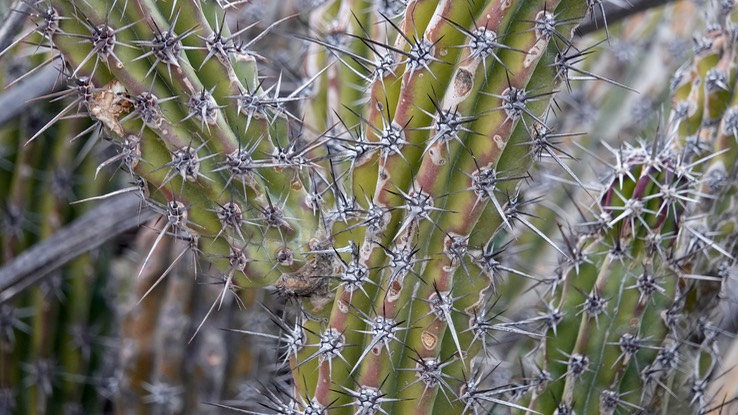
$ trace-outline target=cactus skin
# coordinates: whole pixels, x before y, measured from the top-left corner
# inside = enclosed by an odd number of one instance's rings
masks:
[[[681,68],[672,87],[672,110],[654,138],[638,145],[625,145],[611,153],[616,158],[590,222],[566,236],[571,253],[577,253],[576,261],[561,263],[549,298],[551,310],[570,310],[551,328],[538,357],[538,369],[547,371],[547,388],[529,401],[529,407],[543,412],[568,413],[650,413],[666,411],[677,413],[722,413],[727,400],[707,388],[711,378],[717,376],[720,354],[717,344],[724,316],[712,309],[724,301],[717,296],[722,284],[728,283],[725,270],[735,254],[731,248],[734,229],[726,225],[732,186],[724,186],[726,166],[734,166],[735,141],[724,138],[732,97],[735,72],[734,44],[720,42],[731,34],[731,16],[723,9],[700,41],[694,57]]]
[[[277,362],[290,376],[263,391],[267,411],[293,414],[486,413],[497,410],[522,413],[636,413],[688,408],[696,413],[720,405],[694,387],[717,377],[716,315],[701,310],[718,301],[720,262],[732,257],[732,187],[717,187],[735,166],[734,53],[731,10],[717,9],[714,24],[671,92],[675,107],[654,140],[613,151],[616,162],[600,193],[585,191],[593,217],[565,229],[561,245],[525,216],[540,203],[526,192],[543,153],[559,151],[551,141],[567,134],[549,128],[550,102],[556,91],[574,79],[559,64],[580,52],[569,40],[577,23],[601,3],[576,1],[410,0],[407,4],[348,0],[318,1],[311,13],[305,76],[290,93],[282,90],[282,78],[264,80],[255,39],[244,44],[230,32],[221,9],[214,2],[134,0],[119,2],[53,0],[37,4],[38,37],[52,44],[65,63],[66,103],[50,125],[31,137],[30,146],[67,126],[65,116],[80,111],[119,152],[98,165],[95,175],[115,165],[130,176],[146,205],[161,214],[136,269],[128,272],[132,307],[124,313],[124,383],[115,402],[121,413],[144,413],[152,408],[178,414],[208,401],[210,410],[237,407],[226,400],[225,333],[212,328],[227,321],[220,310],[254,295],[247,288],[270,287],[299,306],[278,323],[280,335],[235,328],[243,335],[278,338],[283,354]],[[511,267],[505,255],[518,237],[538,239],[540,250],[551,250],[563,257],[550,278]],[[523,334],[518,362],[523,376],[495,385],[496,332]],[[531,288],[541,300],[539,317],[494,323],[515,302],[516,286]],[[47,357],[43,346],[49,310],[34,317],[33,356]],[[185,378],[182,361],[208,375],[202,383]],[[25,241],[3,237],[9,252],[18,252]],[[55,163],[66,163],[63,141],[56,141]],[[41,383],[30,391],[28,401],[43,401]],[[213,276],[218,283],[198,288],[186,268],[201,282]],[[7,193],[22,198],[22,185],[12,184]],[[555,173],[570,180],[575,173],[566,166]],[[75,300],[91,295],[75,284]],[[74,301],[68,311],[85,318]],[[48,218],[55,207],[42,204]]]

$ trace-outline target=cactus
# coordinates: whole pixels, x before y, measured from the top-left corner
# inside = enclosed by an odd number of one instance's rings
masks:
[[[0,305],[2,333],[0,340],[2,376],[0,380],[0,413],[50,413],[102,406],[92,381],[107,375],[109,367],[100,362],[108,349],[103,340],[110,324],[109,313],[110,301],[99,294],[109,251],[104,249],[77,257],[64,269],[57,270],[30,291]],[[96,167],[95,159],[76,156],[89,150],[84,143],[44,138],[26,145],[26,141],[32,132],[43,124],[44,111],[37,107],[2,129],[2,144],[4,160],[2,176],[4,189],[2,246],[4,263],[11,261],[28,247],[51,236],[67,222],[83,214],[88,208],[69,204],[76,199],[100,194],[104,182],[79,179],[92,176]],[[54,131],[61,136],[73,137],[86,128],[85,119],[65,119],[54,125]],[[2,71],[8,82],[24,70],[21,59],[14,57],[6,61]],[[58,111],[64,108],[59,103],[50,103],[47,110]],[[66,373],[75,375],[64,379]]]
[[[703,413],[722,410],[728,391],[707,385],[721,378],[719,340],[731,333],[721,322],[734,253],[733,174],[738,133],[734,100],[736,11],[730,1],[711,6],[705,34],[666,92],[664,79],[633,65],[629,80],[672,109],[638,132],[652,137],[615,143],[612,131],[632,133],[638,126],[602,111],[584,139],[552,102],[560,89],[596,94],[604,87],[618,105],[632,89],[584,58],[599,47],[602,61],[610,61],[615,36],[641,30],[656,39],[669,38],[690,4],[683,1],[621,26],[611,20],[594,47],[574,38],[578,24],[606,8],[598,1],[553,0],[389,1],[343,0],[311,1],[309,13],[284,17],[265,27],[230,25],[232,2],[52,0],[22,3],[31,24],[0,56],[30,56],[35,65],[60,64],[62,89],[46,97],[53,115],[33,132],[7,133],[17,144],[14,169],[36,162],[30,152],[45,145],[53,167],[83,159],[88,195],[102,191],[102,176],[133,183],[98,197],[79,196],[81,203],[133,192],[156,217],[138,239],[136,266],[120,261],[112,284],[120,294],[103,293],[119,327],[110,331],[122,341],[111,395],[85,401],[82,411],[95,412],[102,401],[121,413],[227,412],[301,414],[579,413]],[[55,353],[71,373],[86,373],[78,352],[50,345],[68,323],[51,324],[57,306],[71,322],[88,319],[85,303],[95,296],[81,278],[70,281],[70,301],[48,307],[35,291],[28,295],[35,316],[5,318],[3,334],[27,331],[28,353],[15,344],[3,350],[3,408],[41,414],[90,393],[44,379]],[[272,72],[263,41],[275,46],[285,34],[306,47],[299,77],[285,66]],[[69,207],[46,194],[36,203],[43,218],[40,239],[54,233],[55,213]],[[31,200],[23,174],[2,174],[3,190],[12,202]],[[583,160],[606,159],[602,181],[568,160],[578,140]],[[21,230],[3,234],[6,263],[32,243]],[[546,174],[575,185],[557,197],[535,188]],[[76,146],[109,143],[105,157],[74,156],[66,139],[73,137]],[[259,404],[237,401],[239,383],[253,385],[260,369]],[[32,360],[30,389],[17,399],[18,362]],[[90,269],[90,257],[84,257],[70,269]],[[551,213],[544,202],[557,203],[567,215]],[[256,346],[257,338],[268,343],[274,355]],[[580,80],[592,80],[592,90],[578,89]]]

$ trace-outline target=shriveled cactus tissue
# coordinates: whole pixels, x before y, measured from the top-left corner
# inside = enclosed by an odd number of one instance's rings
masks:
[[[140,198],[139,209],[156,212],[120,249],[95,250],[59,270],[56,289],[35,287],[0,306],[0,413],[223,414],[738,414],[734,352],[729,354],[736,330],[736,158],[738,154],[738,95],[734,95],[738,57],[738,6],[732,1],[676,1],[622,18],[606,18],[650,2],[582,0],[306,0],[291,2],[164,0],[22,0],[12,5],[7,25],[24,16],[0,54],[0,74],[9,91],[35,72],[54,66],[58,89],[28,104],[32,111],[1,126],[0,187],[4,197],[3,265],[51,235],[95,203],[127,194]],[[49,179],[30,180],[32,170]]]

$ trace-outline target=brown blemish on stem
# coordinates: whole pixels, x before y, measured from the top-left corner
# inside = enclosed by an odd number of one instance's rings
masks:
[[[523,63],[525,68],[531,67],[540,58],[544,51],[546,47],[547,43],[544,39],[540,39],[528,50]]]
[[[470,92],[473,86],[473,76],[471,72],[461,67],[457,72],[454,81],[454,89],[458,97],[466,97]]]
[[[429,157],[432,163],[437,166],[442,166],[446,164],[446,160],[442,154],[443,149],[442,149],[441,145],[437,145],[428,150]]]
[[[387,293],[387,301],[389,302],[393,302],[399,299],[403,286],[402,282],[398,280],[396,280],[391,282],[389,289]]]
[[[334,254],[321,254],[314,254],[300,269],[294,272],[284,273],[279,277],[275,284],[278,294],[293,297],[315,297],[324,298],[329,297],[329,283],[332,277],[337,271],[337,266]],[[317,244],[318,248],[322,247],[327,244]]]
[[[348,304],[341,299],[337,299],[336,302],[336,304],[338,308],[342,313],[347,314],[348,314],[349,310],[349,304]]]
[[[425,349],[431,351],[435,350],[435,347],[437,343],[438,339],[436,335],[426,330],[421,333],[421,341]]]
[[[87,107],[89,112],[93,117],[101,122],[108,128],[120,136],[126,136],[118,121],[121,116],[129,113],[133,106],[132,103],[124,98],[127,94],[124,86],[118,80],[113,80],[100,90],[92,93],[92,98],[88,100]]]
[[[505,146],[505,142],[502,137],[503,136],[498,135],[494,135],[493,137],[493,141],[496,145],[499,150],[503,150]]]

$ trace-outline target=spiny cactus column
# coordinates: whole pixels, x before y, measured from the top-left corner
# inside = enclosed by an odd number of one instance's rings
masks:
[[[97,408],[101,405],[95,393],[91,393],[97,385],[93,381],[109,374],[100,362],[101,356],[110,351],[101,340],[108,331],[110,303],[100,298],[99,291],[104,282],[102,269],[108,264],[100,250],[77,258],[65,269],[55,271],[47,280],[9,302],[0,304],[0,412],[37,414]],[[84,213],[86,207],[68,205],[77,197],[83,198],[101,193],[105,183],[78,179],[92,176],[96,167],[95,159],[78,156],[90,150],[81,142],[67,142],[87,127],[88,122],[83,119],[64,119],[54,126],[53,132],[67,140],[52,140],[45,137],[26,145],[29,134],[44,124],[44,108],[59,112],[65,105],[52,103],[43,105],[3,127],[3,165],[2,182],[4,194],[12,196],[3,200],[2,223],[3,262],[10,261],[27,247],[49,237],[68,221]],[[20,62],[18,56],[6,55],[8,64]],[[2,75],[13,74],[12,69],[3,64]]]
[[[529,133],[547,105],[556,70],[549,65],[536,65],[543,55],[552,66],[557,51],[566,47],[566,43],[556,44],[575,23],[567,19],[585,12],[564,3],[555,19],[556,4],[532,3],[520,7],[494,2],[480,4],[479,9],[462,12],[446,3],[417,2],[409,4],[402,27],[383,22],[385,27],[403,32],[398,38],[406,63],[402,76],[382,68],[382,49],[373,51],[379,60],[372,63],[369,105],[365,105],[359,132],[345,141],[378,147],[354,168],[351,180],[339,187],[353,189],[359,184],[372,200],[366,211],[375,212],[364,239],[347,268],[376,274],[380,289],[371,308],[359,306],[363,294],[352,279],[339,286],[329,322],[307,323],[314,345],[296,359],[321,360],[317,382],[311,380],[312,366],[298,372],[296,382],[317,387],[310,405],[323,407],[337,402],[350,408],[384,404],[405,413],[443,412],[445,405],[474,407],[484,401],[476,398],[470,366],[479,345],[472,345],[479,337],[469,327],[475,310],[482,310],[490,278],[466,261],[472,235],[483,246],[497,229],[517,216],[515,208],[505,212],[500,201],[527,169],[525,162],[506,172],[510,177],[497,177],[495,169],[505,149],[525,160],[528,150],[517,144],[529,142]],[[359,374],[353,391],[335,390],[336,375],[341,376],[342,365]],[[346,59],[357,54],[344,45],[337,46],[319,42]],[[355,350],[322,349],[331,339],[335,345],[354,345]],[[483,211],[490,222],[472,232]],[[399,389],[397,397],[385,395],[385,390]],[[443,66],[458,61],[451,74]],[[490,260],[481,249],[479,262]],[[370,192],[372,180],[378,181],[372,197]],[[349,223],[349,233],[362,229]],[[517,141],[516,145],[506,147],[508,140]],[[372,336],[361,341],[364,331]],[[397,105],[388,99],[397,95]],[[372,41],[373,50],[382,46]]]
[[[711,376],[721,377],[714,367],[720,358],[716,342],[721,333],[714,310],[721,284],[727,283],[726,262],[733,260],[734,230],[724,211],[731,205],[732,191],[728,172],[735,169],[736,134],[730,132],[730,105],[734,98],[735,66],[731,8],[721,8],[704,36],[699,38],[694,59],[677,74],[672,90],[673,110],[653,139],[612,151],[615,162],[591,221],[566,236],[569,260],[563,261],[553,280],[547,313],[548,335],[542,343],[537,362],[527,369],[533,373],[526,383],[535,390],[527,406],[532,409],[560,414],[583,413],[653,412],[700,413],[717,410],[726,402],[716,401],[714,392],[708,394],[707,385]]]

